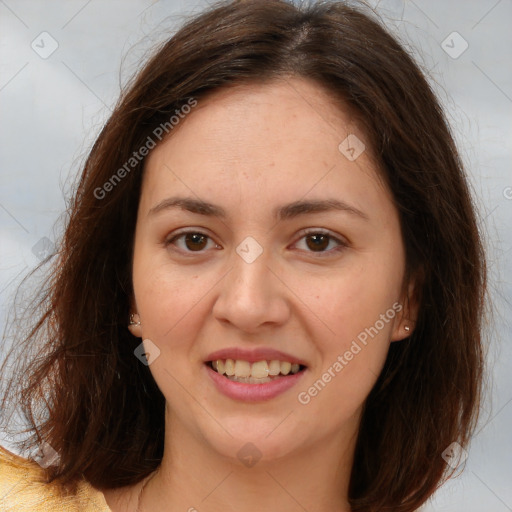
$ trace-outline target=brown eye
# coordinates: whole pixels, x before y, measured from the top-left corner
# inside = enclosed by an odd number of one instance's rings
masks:
[[[326,249],[329,244],[329,236],[324,234],[315,234],[305,237],[307,241],[312,242],[310,243],[306,242],[308,247],[314,251],[318,250],[322,251],[322,250]]]
[[[327,232],[320,231],[316,230],[317,231],[310,231],[304,234],[300,241],[305,240],[305,252],[315,253],[319,257],[332,255],[348,247],[348,243],[341,240]],[[329,247],[334,241],[334,245],[330,250]]]
[[[206,244],[207,237],[199,233],[189,233],[184,235],[185,237],[185,244],[188,249],[193,250],[200,250],[204,248]]]
[[[194,231],[187,231],[175,235],[165,242],[166,247],[173,245],[177,246],[180,251],[187,253],[196,252],[196,253],[203,252],[211,240],[209,236],[203,233]],[[181,241],[181,244],[176,242]],[[217,248],[216,244],[214,244]]]

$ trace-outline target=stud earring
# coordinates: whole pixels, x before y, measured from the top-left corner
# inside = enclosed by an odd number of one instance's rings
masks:
[[[129,326],[140,326],[141,324],[140,320],[136,322],[134,320],[134,313],[130,314],[130,319]]]
[[[404,328],[404,330],[408,332],[410,331],[410,327],[407,325],[405,325]]]

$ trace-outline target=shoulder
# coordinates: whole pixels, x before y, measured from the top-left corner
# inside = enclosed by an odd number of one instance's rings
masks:
[[[57,482],[47,483],[45,471],[35,461],[23,458],[9,451],[0,444],[0,511],[6,512],[111,512],[106,503],[103,494],[95,489],[85,480],[79,483],[77,494],[70,496],[65,493]]]

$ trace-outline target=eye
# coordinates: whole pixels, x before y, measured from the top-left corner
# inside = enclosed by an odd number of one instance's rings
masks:
[[[347,243],[342,241],[328,232],[318,229],[307,231],[300,240],[306,240],[306,252],[318,253],[318,257],[328,256],[335,252],[339,252],[349,246]],[[201,253],[207,248],[209,240],[215,248],[221,248],[208,235],[202,232],[193,230],[186,230],[178,233],[172,236],[164,242],[165,247],[172,245],[177,246],[179,250],[185,253]],[[335,247],[329,250],[325,250],[333,243],[335,243]],[[180,240],[182,244],[177,243]]]
[[[177,245],[180,250],[187,253],[198,252],[204,252],[203,249],[205,249],[208,244],[208,239],[212,242],[216,248],[221,247],[216,244],[214,244],[210,237],[204,233],[192,230],[183,231],[166,240],[164,244],[166,248],[171,245]],[[174,243],[179,240],[183,240],[183,244],[182,245]]]
[[[308,252],[318,253],[318,257],[328,256],[335,252],[338,252],[348,247],[348,244],[338,238],[323,230],[316,229],[306,232],[300,240],[305,240],[306,250]],[[325,250],[332,242],[336,243],[335,247],[329,250]]]

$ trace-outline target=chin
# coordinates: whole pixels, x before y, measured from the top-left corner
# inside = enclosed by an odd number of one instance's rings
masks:
[[[255,421],[247,418],[235,418],[231,417],[229,421],[221,422],[229,434],[222,429],[209,427],[204,434],[207,442],[219,455],[231,459],[235,459],[236,463],[251,467],[246,461],[257,460],[261,462],[268,462],[289,456],[301,448],[307,437],[304,432],[300,435],[296,432],[292,432],[281,424],[283,417],[271,422],[268,418]]]

